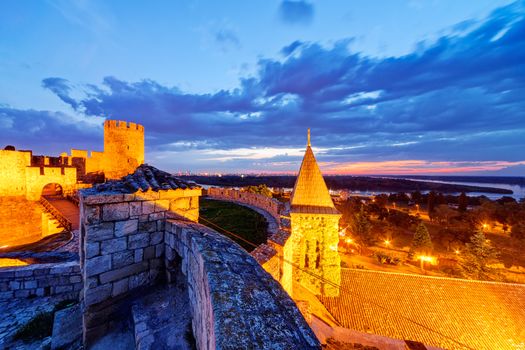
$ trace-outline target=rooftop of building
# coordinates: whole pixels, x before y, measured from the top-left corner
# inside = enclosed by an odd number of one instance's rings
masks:
[[[525,347],[525,285],[494,282],[489,282],[364,270],[342,269],[340,297],[318,297],[343,327],[363,332],[372,333],[394,338],[419,341],[425,344],[450,349],[516,349]]]
[[[332,200],[325,182],[311,147],[310,136],[310,129],[308,129],[308,133],[307,146],[300,170],[295,183],[290,202],[291,206],[291,213],[299,213],[328,214],[338,214]]]

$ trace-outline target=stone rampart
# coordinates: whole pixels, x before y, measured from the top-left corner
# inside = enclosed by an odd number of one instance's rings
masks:
[[[84,335],[86,339],[96,338],[107,331],[119,300],[138,288],[154,284],[163,268],[164,240],[165,218],[170,217],[198,217],[198,197],[202,190],[198,188],[163,191],[151,191],[134,194],[113,194],[101,193],[92,195],[90,189],[80,191],[80,213],[81,229],[80,244],[81,264],[84,286],[82,296],[84,308]]]
[[[281,214],[284,209],[284,205],[277,200],[258,194],[238,190],[229,188],[218,188],[212,187],[207,190],[207,195],[212,198],[238,202],[254,206],[264,210],[274,217],[274,218],[279,223]]]
[[[267,272],[271,274],[274,279],[280,282],[287,292],[291,293],[292,285],[290,266],[284,263],[284,246],[290,235],[290,221],[284,204],[275,199],[258,194],[238,190],[229,188],[218,188],[212,187],[207,190],[207,195],[214,199],[236,202],[240,204],[244,204],[258,208],[268,213],[278,224],[278,228],[268,236],[268,241],[260,245],[250,253]]]
[[[169,277],[172,274],[171,270],[180,267],[188,282],[193,323],[193,330],[198,349],[315,349],[320,347],[318,341],[294,303],[278,283],[259,265],[257,261],[238,245],[215,231],[200,224],[172,220],[166,223],[166,248],[165,263]]]
[[[200,188],[138,191],[133,194],[104,192],[89,189],[80,191],[81,233],[81,268],[84,287],[80,297],[82,302],[84,343],[87,348],[110,329],[113,318],[129,306],[129,300],[141,291],[165,280],[169,283],[183,275],[187,283],[190,300],[193,332],[199,349],[238,349],[251,348],[302,349],[319,348],[319,343],[294,303],[278,283],[245,251],[237,244],[213,230],[192,221],[198,219],[198,198],[202,192]]]
[[[78,300],[79,293],[82,288],[82,279],[78,262],[67,262],[65,263],[59,263],[39,264],[6,268],[0,268],[0,300],[4,299],[23,298],[38,296],[59,296],[65,299],[73,299]]]

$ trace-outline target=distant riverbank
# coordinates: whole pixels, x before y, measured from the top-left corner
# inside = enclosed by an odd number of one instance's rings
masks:
[[[469,184],[461,184],[457,182],[448,182],[431,179],[426,180],[418,178],[383,177],[363,176],[348,176],[325,176],[325,180],[329,188],[333,190],[344,190],[364,192],[383,192],[387,193],[404,192],[411,192],[418,191],[423,192],[434,191],[443,193],[452,194],[464,192],[472,196],[484,194],[491,197],[512,196],[516,195],[512,189],[499,186],[488,186],[481,182]],[[184,178],[206,185],[229,187],[240,187],[254,185],[265,184],[270,187],[289,188],[294,186],[296,177],[291,175],[273,176],[247,176],[225,175],[223,176],[185,176]]]

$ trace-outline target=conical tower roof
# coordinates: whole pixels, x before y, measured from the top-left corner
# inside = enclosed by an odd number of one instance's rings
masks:
[[[308,129],[308,141],[306,151],[300,169],[298,176],[295,183],[290,202],[292,212],[320,213],[331,214],[329,213],[337,214],[338,212],[335,208],[327,187],[312,150],[310,140],[310,129]]]

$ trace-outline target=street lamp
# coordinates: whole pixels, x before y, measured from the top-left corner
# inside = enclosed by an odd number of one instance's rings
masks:
[[[391,242],[389,240],[385,240],[384,243],[387,248],[389,246]]]

